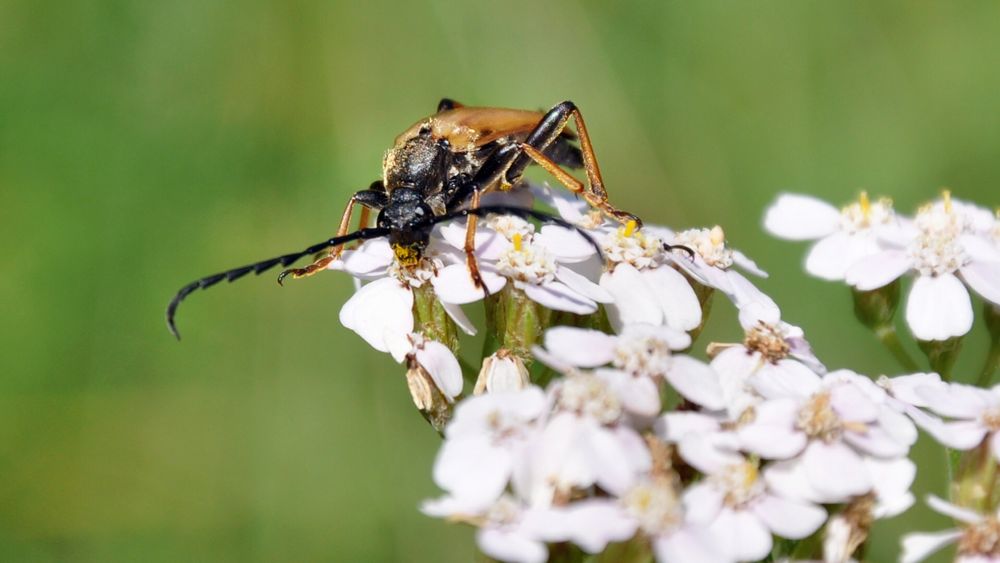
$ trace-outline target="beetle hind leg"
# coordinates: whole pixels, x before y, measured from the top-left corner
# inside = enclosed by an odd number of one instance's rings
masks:
[[[503,177],[503,182],[513,184],[518,180],[529,163],[534,162],[550,173],[565,187],[574,193],[581,195],[591,205],[606,215],[621,223],[635,222],[641,226],[641,220],[634,214],[618,209],[609,202],[607,192],[586,126],[581,113],[574,103],[565,101],[552,108],[520,146],[521,152],[512,162]],[[567,172],[556,162],[545,154],[551,145],[558,140],[572,118],[579,140],[583,163],[587,178],[586,184],[578,180]]]

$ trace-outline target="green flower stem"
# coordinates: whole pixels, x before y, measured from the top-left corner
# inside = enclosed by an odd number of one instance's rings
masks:
[[[420,287],[413,289],[414,300],[413,305],[414,323],[417,330],[426,338],[438,341],[447,346],[457,357],[459,345],[457,327],[437,298],[430,283],[426,283]]]
[[[1000,307],[986,301],[984,309],[984,320],[990,334],[991,340],[991,344],[990,349],[983,367],[977,380],[976,385],[982,387],[987,387],[992,383],[994,374],[1000,369]]]
[[[881,343],[889,350],[905,371],[914,372],[919,370],[917,362],[907,353],[900,340],[897,332],[894,326],[890,324],[885,324],[874,328],[874,332]]]
[[[984,441],[980,446],[959,455],[957,465],[951,487],[951,499],[956,504],[983,513],[993,513],[999,500],[1000,492],[997,488],[998,471],[998,465],[990,449],[989,441]]]
[[[924,341],[918,340],[918,345],[927,357],[932,369],[939,374],[944,381],[950,382],[952,377],[952,370],[960,352],[962,341],[961,336],[942,341]]]
[[[981,387],[989,387],[993,381],[993,377],[1000,368],[1000,345],[994,343],[991,347],[983,367],[976,382],[976,386]]]

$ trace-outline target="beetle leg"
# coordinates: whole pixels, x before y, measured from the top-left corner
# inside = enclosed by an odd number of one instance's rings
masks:
[[[534,161],[547,170],[568,189],[583,196],[592,205],[598,208],[607,215],[622,223],[633,220],[641,225],[641,221],[634,215],[615,208],[608,201],[608,196],[586,126],[579,109],[571,101],[565,101],[552,108],[520,146],[519,154],[514,155],[510,164],[503,176],[502,183],[515,184],[520,178],[528,164]],[[588,182],[586,186],[574,178],[543,153],[561,134],[572,117],[577,132]],[[526,148],[534,149],[531,153]]]
[[[575,194],[581,195],[590,205],[597,208],[606,215],[612,217],[620,223],[625,224],[632,220],[641,225],[641,220],[634,215],[611,206],[606,197],[602,198],[593,192],[587,190],[584,184],[567,172],[556,163],[530,145],[522,144],[522,150],[536,163],[555,177],[562,185]]]
[[[360,215],[359,230],[366,227],[370,216],[370,209],[379,209],[385,205],[387,197],[384,192],[373,189],[358,191],[351,198],[346,207],[337,232],[336,237],[341,237],[348,233],[355,204],[361,204],[362,208]],[[306,267],[285,270],[279,275],[282,279],[290,274],[293,279],[310,276],[324,269],[341,255],[344,249],[344,245],[338,245]]]
[[[475,237],[477,226],[478,216],[471,214],[467,216],[467,228],[464,249],[466,256],[468,268],[472,279],[476,287],[482,289],[487,298],[490,294],[483,280],[478,266],[478,262],[474,254],[475,248]],[[480,191],[477,189],[472,192],[472,199],[469,208],[474,209],[479,208],[480,196]]]

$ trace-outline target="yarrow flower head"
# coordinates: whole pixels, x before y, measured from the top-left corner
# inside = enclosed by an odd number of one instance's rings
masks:
[[[848,204],[839,210],[826,202],[810,196],[791,194],[782,194],[767,211],[764,221],[765,228],[774,235],[789,240],[817,240],[806,258],[805,267],[810,274],[823,279],[834,281],[843,280],[848,270],[860,260],[881,251],[878,240],[884,231],[894,228],[898,222],[890,200],[883,198],[872,201],[866,192],[862,192],[858,201]]]
[[[940,201],[922,207],[911,224],[902,229],[894,240],[884,245],[885,249],[858,262],[847,271],[846,279],[852,286],[864,291],[876,289],[893,281],[908,271],[913,271],[917,276],[907,301],[906,320],[915,336],[922,340],[944,340],[966,334],[972,326],[973,314],[967,285],[994,304],[1000,304],[1000,251],[973,228],[974,220],[968,207],[955,204],[947,190]]]

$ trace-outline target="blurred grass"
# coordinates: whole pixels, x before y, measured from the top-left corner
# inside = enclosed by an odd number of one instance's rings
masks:
[[[0,0],[0,231],[4,246],[0,370],[0,558],[25,561],[330,560],[467,561],[472,555],[470,532],[420,516],[418,501],[436,493],[429,473],[438,440],[411,407],[399,369],[339,325],[336,314],[352,288],[345,277],[312,278],[278,290],[270,276],[192,297],[179,315],[185,342],[174,343],[163,326],[162,307],[179,285],[208,272],[300,248],[331,235],[346,198],[378,176],[382,152],[398,132],[433,109],[442,95],[481,105],[540,108],[571,98],[584,110],[614,201],[649,220],[677,227],[723,224],[731,241],[773,274],[762,286],[778,297],[789,320],[802,325],[825,361],[873,374],[898,372],[890,356],[854,324],[846,290],[805,277],[800,267],[804,246],[771,240],[759,227],[763,209],[779,190],[802,191],[843,203],[862,189],[890,196],[907,212],[948,185],[963,199],[998,204],[1000,4],[992,3],[649,2],[355,3],[262,0],[152,3],[105,0],[50,2]],[[946,525],[921,506],[884,525],[868,556],[876,561],[894,558],[898,532]],[[941,487],[944,463],[937,447],[921,443],[919,493]],[[958,372],[972,380],[986,339],[977,327]],[[732,314],[719,305],[709,339],[734,339]]]

